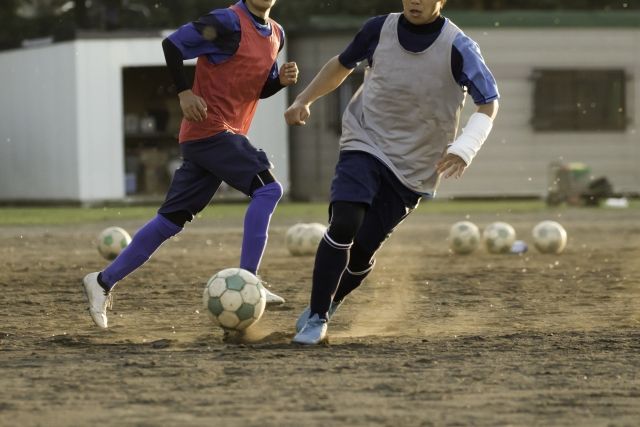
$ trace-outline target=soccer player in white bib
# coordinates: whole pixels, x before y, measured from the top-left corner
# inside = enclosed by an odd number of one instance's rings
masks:
[[[348,294],[360,285],[374,267],[376,252],[393,231],[417,206],[420,200],[433,198],[440,178],[461,177],[489,135],[497,113],[499,95],[496,83],[481,54],[478,46],[451,21],[440,14],[447,0],[402,0],[403,11],[369,19],[343,52],[329,60],[284,113],[289,125],[304,125],[309,118],[312,103],[337,88],[361,61],[367,61],[368,67],[363,84],[351,100],[343,116],[339,158],[331,186],[330,225],[316,253],[310,304],[296,321],[295,343],[312,345],[325,341],[328,322]],[[478,108],[458,136],[459,118],[468,91]]]

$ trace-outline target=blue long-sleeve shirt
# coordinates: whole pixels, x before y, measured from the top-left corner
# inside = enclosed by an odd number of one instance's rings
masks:
[[[455,80],[462,87],[467,88],[476,105],[487,104],[499,98],[499,93],[495,79],[485,63],[478,46],[471,38],[462,33],[455,38],[452,49],[451,62],[452,73]],[[381,30],[388,15],[383,15],[369,19],[348,46],[339,56],[340,63],[347,68],[354,68],[362,61],[367,60],[369,65],[372,65],[374,53],[378,44]],[[446,21],[442,16],[431,23],[422,25],[413,25],[401,15],[398,24],[398,38],[402,47],[411,52],[420,52],[426,50],[438,37]]]

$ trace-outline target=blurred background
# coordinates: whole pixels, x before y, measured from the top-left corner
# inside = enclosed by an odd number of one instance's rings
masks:
[[[232,4],[227,0],[152,1],[148,0],[3,0],[0,4],[0,71],[4,91],[0,101],[0,203],[36,203],[40,202],[98,204],[108,201],[146,202],[160,200],[180,159],[176,139],[181,116],[169,75],[165,69],[160,41],[176,28],[214,9]],[[550,204],[597,204],[608,198],[636,197],[640,192],[640,144],[637,129],[640,113],[640,0],[449,0],[443,13],[477,41],[501,91],[501,112],[489,140],[463,180],[442,183],[439,196],[447,198],[544,198]],[[253,143],[268,152],[290,200],[326,200],[337,155],[341,113],[363,78],[365,70],[359,67],[340,88],[313,105],[312,119],[306,127],[288,129],[281,115],[288,104],[329,58],[341,52],[368,17],[401,10],[401,0],[279,0],[271,15],[285,27],[288,42],[280,60],[296,60],[301,71],[300,84],[262,102],[250,134]],[[461,124],[474,108],[468,100]],[[224,190],[218,197],[238,197],[232,190]]]

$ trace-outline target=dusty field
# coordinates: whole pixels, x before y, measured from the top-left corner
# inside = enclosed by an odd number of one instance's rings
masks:
[[[293,258],[287,254],[282,238],[291,221],[275,217],[261,275],[289,302],[282,310],[267,312],[243,344],[224,343],[221,331],[211,325],[200,306],[203,284],[213,272],[237,264],[241,234],[241,218],[200,220],[162,248],[150,262],[119,285],[110,317],[112,328],[104,333],[92,327],[79,284],[84,274],[105,266],[92,244],[95,234],[110,223],[44,227],[0,227],[0,425],[68,425],[363,426],[378,425],[409,426],[472,425],[495,426],[640,426],[640,210],[571,209],[558,212],[511,214],[474,214],[470,219],[482,227],[497,219],[509,221],[524,238],[541,219],[558,219],[569,231],[569,248],[560,256],[542,255],[533,250],[523,255],[490,255],[483,251],[470,256],[448,255],[444,241],[450,225],[465,215],[424,214],[419,211],[404,224],[381,251],[377,270],[339,311],[330,327],[330,345],[306,349],[290,345],[295,318],[307,301],[313,260],[309,257]],[[143,222],[129,221],[116,223],[134,232]],[[300,221],[324,220],[317,216]]]

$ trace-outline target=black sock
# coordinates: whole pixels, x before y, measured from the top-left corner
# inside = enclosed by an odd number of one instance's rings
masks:
[[[335,292],[341,277],[348,263],[349,257],[349,250],[350,244],[342,245],[338,243],[330,244],[324,238],[319,245],[316,255],[313,276],[313,282],[310,307],[311,311],[311,315],[317,314],[322,318],[327,318],[330,305],[332,300],[332,296]]]
[[[102,273],[101,271],[98,275],[97,280],[98,284],[103,288],[106,293],[108,293],[112,290],[103,282],[102,277]]]
[[[348,295],[354,290],[358,288],[371,271],[371,269],[363,273],[355,274],[346,269],[342,276],[337,290],[335,294],[333,299],[335,303],[339,303]]]

